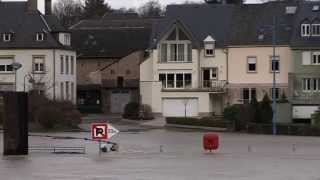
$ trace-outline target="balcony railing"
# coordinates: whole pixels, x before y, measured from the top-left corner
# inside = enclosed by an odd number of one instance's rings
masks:
[[[192,87],[192,83],[191,80],[185,81],[177,81],[169,80],[171,81],[164,82],[162,83],[162,87],[163,91],[200,91],[219,92],[225,92],[227,81],[217,81],[219,80],[204,81],[202,82],[201,87]]]

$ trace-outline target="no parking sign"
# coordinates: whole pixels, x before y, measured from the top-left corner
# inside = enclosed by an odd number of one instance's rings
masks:
[[[118,130],[109,124],[105,123],[93,123],[91,127],[92,135],[92,139],[97,140],[107,140],[111,138],[113,136],[119,133],[119,130]]]

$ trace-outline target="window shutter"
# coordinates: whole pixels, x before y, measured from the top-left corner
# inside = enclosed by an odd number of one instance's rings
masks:
[[[310,65],[311,63],[311,52],[309,51],[304,51],[302,54],[302,65]]]

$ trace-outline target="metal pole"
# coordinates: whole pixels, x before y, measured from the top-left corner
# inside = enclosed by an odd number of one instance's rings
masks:
[[[26,74],[24,77],[24,91],[25,93],[26,85],[26,81],[25,83],[26,79]]]
[[[14,73],[15,71],[15,76],[14,89],[15,93],[17,90],[17,70],[15,68]]]
[[[275,50],[276,46],[276,18],[277,17],[273,16],[273,55],[272,60],[273,78],[272,95],[273,96],[272,101],[273,101],[272,106],[273,114],[272,121],[273,131],[273,135],[275,135],[277,134],[276,123],[276,96],[275,98],[276,92],[276,79],[275,62],[275,58],[276,54]]]

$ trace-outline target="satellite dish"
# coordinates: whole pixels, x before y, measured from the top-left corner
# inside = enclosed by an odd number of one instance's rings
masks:
[[[11,65],[14,70],[17,70],[21,68],[22,66],[23,65],[17,62],[13,62]]]

